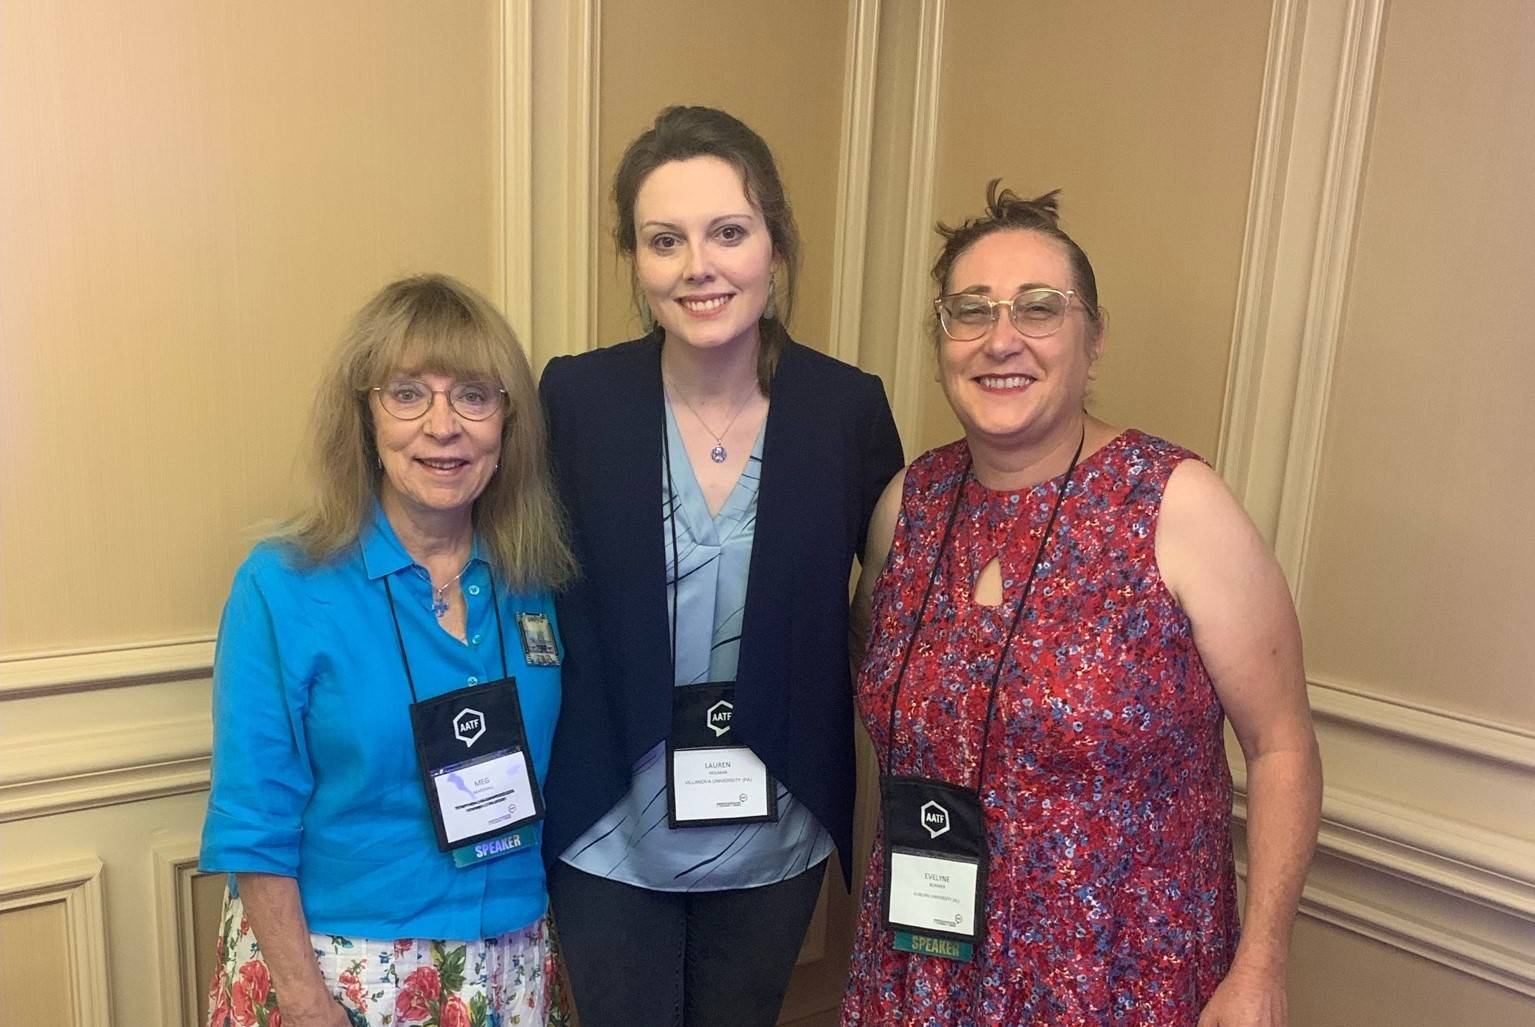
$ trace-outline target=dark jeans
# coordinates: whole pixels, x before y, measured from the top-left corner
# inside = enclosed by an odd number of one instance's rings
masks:
[[[781,883],[753,888],[711,892],[659,892],[590,875],[561,862],[550,872],[548,886],[558,939],[582,1027],[771,1027],[775,1025],[804,934],[818,898],[826,861]]]

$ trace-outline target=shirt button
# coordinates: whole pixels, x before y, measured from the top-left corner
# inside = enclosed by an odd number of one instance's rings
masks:
[[[470,640],[470,644],[476,645],[480,644],[482,636],[478,634],[472,636]]]
[[[468,678],[468,685],[476,685],[479,683],[479,679],[472,676]]]
[[[470,596],[477,596],[481,590],[479,585],[470,585],[466,590]]]

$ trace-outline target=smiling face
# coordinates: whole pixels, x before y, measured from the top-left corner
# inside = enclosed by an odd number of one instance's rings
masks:
[[[740,174],[728,162],[709,155],[662,164],[642,182],[635,201],[636,248],[634,257],[637,280],[657,323],[664,328],[667,340],[701,348],[755,347],[759,339],[759,321],[766,306],[773,269],[773,250],[769,232],[759,211],[746,195]]]
[[[451,406],[445,393],[458,382],[453,376],[410,369],[389,376],[389,382],[401,377],[417,380],[436,392],[427,413],[414,420],[401,420],[383,409],[376,392],[369,395],[378,457],[383,466],[379,499],[391,522],[398,524],[400,515],[417,524],[446,517],[468,521],[473,504],[490,481],[500,458],[505,409],[482,421],[464,419]]]
[[[1016,331],[1005,307],[997,309],[997,322],[979,339],[962,343],[939,333],[937,341],[940,383],[951,406],[970,440],[1005,449],[1049,447],[1078,431],[1089,380],[1094,377],[1102,348],[1102,332],[1085,316],[1081,304],[1074,296],[1058,329],[1050,336],[1033,340]],[[982,237],[955,260],[947,293],[975,292],[994,300],[1009,300],[1025,287],[1043,286],[1064,292],[1075,288],[1065,247],[1042,234],[1026,230],[1001,230]]]

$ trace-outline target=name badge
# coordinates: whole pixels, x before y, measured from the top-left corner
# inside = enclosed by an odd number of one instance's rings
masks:
[[[560,666],[561,658],[554,629],[546,614],[524,612],[517,614],[516,618],[526,664],[537,667]]]
[[[762,761],[748,746],[731,745],[735,682],[711,682],[674,688],[672,731],[667,742],[668,814],[670,828],[773,822],[778,820],[776,783]]]
[[[534,847],[534,825],[544,817],[544,806],[535,771],[527,750],[526,733],[514,677],[461,689],[410,705],[410,712],[418,759],[439,850],[453,853],[455,865],[464,866]]]
[[[884,837],[884,888],[882,911],[886,927],[895,932],[894,947],[906,951],[968,961],[981,934],[988,862],[984,821],[977,793],[944,782],[917,777],[882,775],[880,781]]]

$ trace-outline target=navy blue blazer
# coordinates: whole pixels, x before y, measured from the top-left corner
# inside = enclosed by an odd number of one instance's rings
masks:
[[[782,353],[772,384],[738,666],[733,731],[828,831],[840,851],[845,883],[850,883],[855,768],[852,693],[847,650],[849,580],[853,556],[862,556],[869,520],[880,493],[904,463],[899,437],[879,378],[791,341]],[[583,573],[556,602],[564,648],[562,707],[547,779],[543,852],[552,862],[627,793],[633,762],[665,738],[670,728],[671,692],[661,456],[664,415],[659,332],[642,339],[550,361],[539,384],[550,427],[553,464]]]

